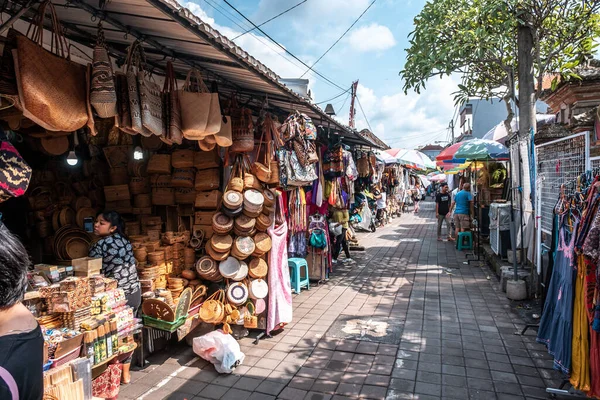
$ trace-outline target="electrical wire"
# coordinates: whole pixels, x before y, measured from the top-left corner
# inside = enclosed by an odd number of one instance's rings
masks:
[[[304,3],[309,0],[304,0],[291,7],[271,18],[258,25],[258,27],[264,26],[266,24],[285,14],[290,11],[296,8]],[[240,37],[256,29],[257,28],[252,28],[240,34],[232,39],[232,41],[234,41]]]
[[[363,116],[364,117],[368,127],[369,127],[370,132],[374,133],[373,132],[373,131],[366,115],[360,102],[358,95],[356,95],[356,99]]]
[[[341,36],[318,58],[300,77],[301,78],[307,73],[312,70],[313,70],[314,66],[324,57],[328,54],[329,51],[333,49],[337,44],[353,27],[374,4],[376,0],[373,0],[369,5],[359,16]]]
[[[245,20],[266,37],[288,54],[296,60],[306,67],[310,69],[310,66],[296,56],[275,40],[264,31],[255,24],[236,8],[227,0],[222,0],[229,6]],[[311,70],[316,74],[327,82],[341,90],[345,90],[344,88],[331,80],[322,74],[315,70]]]
[[[350,88],[348,89],[334,97],[330,99],[326,100],[316,103],[313,104],[318,105],[325,103],[327,103],[340,97],[346,93],[347,93],[352,89]]]

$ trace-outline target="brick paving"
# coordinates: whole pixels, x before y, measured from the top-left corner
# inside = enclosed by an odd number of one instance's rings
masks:
[[[453,243],[436,241],[433,203],[424,203],[420,214],[406,214],[374,233],[360,234],[360,240],[367,250],[363,253],[354,253],[356,262],[338,266],[328,282],[294,296],[294,321],[280,334],[254,345],[249,337],[239,341],[247,359],[232,375],[219,375],[211,365],[195,356],[185,342],[150,357],[151,365],[143,371],[132,372],[132,384],[122,387],[120,399],[262,399],[312,400],[373,399],[499,399],[546,399],[545,386],[558,387],[562,376],[552,369],[552,363],[543,346],[536,343],[534,330],[523,336],[514,335],[525,324],[500,289],[497,279],[485,266],[464,263],[466,255],[455,250]]]

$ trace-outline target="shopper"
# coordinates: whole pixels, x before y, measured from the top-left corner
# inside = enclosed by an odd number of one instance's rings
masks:
[[[330,230],[333,240],[333,244],[332,259],[333,263],[337,263],[337,261],[343,247],[345,255],[345,259],[340,260],[344,263],[353,261],[352,260],[349,250],[347,239],[347,234],[348,224],[341,222],[331,222],[329,226],[330,226]]]
[[[442,241],[442,223],[445,222],[446,224],[447,234],[448,240],[453,241],[450,217],[451,197],[449,191],[448,185],[446,183],[442,183],[441,187],[441,191],[436,195],[436,206],[437,228],[437,235],[438,241]]]
[[[377,210],[376,213],[376,217],[378,221],[381,226],[385,226],[386,212],[387,204],[387,196],[386,192],[379,187],[375,186],[373,192],[374,197],[376,200],[376,206]]]
[[[420,203],[422,195],[420,185],[417,183],[415,186],[415,188],[412,193],[413,200],[414,204],[414,213],[418,213],[420,208]]]
[[[0,373],[0,399],[17,400],[17,399],[38,400],[43,397],[43,353],[44,341],[40,327],[31,313],[22,303],[27,284],[27,272],[30,262],[26,251],[22,243],[0,221]]]
[[[454,200],[455,211],[454,214],[454,221],[456,226],[457,232],[464,232],[470,230],[471,219],[474,214],[473,196],[470,191],[471,187],[470,183],[465,183],[462,190],[457,193]]]
[[[141,304],[141,289],[136,267],[136,260],[133,255],[133,250],[131,244],[124,234],[124,223],[120,215],[114,211],[105,211],[97,215],[94,227],[94,233],[101,239],[93,245],[89,251],[89,257],[102,257],[102,272],[106,277],[115,278],[118,282],[118,287],[123,290],[127,299],[127,304],[132,307],[135,316]],[[129,375],[131,357],[123,362],[123,367],[122,382],[126,384],[130,382],[130,373]]]

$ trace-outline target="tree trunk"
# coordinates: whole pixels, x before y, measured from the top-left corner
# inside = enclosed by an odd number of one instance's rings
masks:
[[[519,93],[519,137],[518,152],[513,152],[514,156],[519,155],[519,157],[513,157],[513,168],[518,175],[512,183],[521,186],[522,190],[519,197],[520,209],[524,212],[532,211],[531,194],[531,182],[529,174],[530,169],[529,162],[529,147],[530,129],[536,130],[535,86],[534,85],[535,80],[534,69],[534,45],[531,27],[524,25],[520,25],[518,29],[518,71]],[[512,192],[517,198],[518,192]]]

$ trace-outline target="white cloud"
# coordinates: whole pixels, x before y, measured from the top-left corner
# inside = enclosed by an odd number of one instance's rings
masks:
[[[422,91],[420,95],[412,92],[405,95],[402,91],[389,95],[377,96],[372,89],[359,84],[357,93],[369,123],[374,133],[391,147],[411,148],[446,139],[447,135],[446,129],[454,114],[454,105],[452,93],[456,91],[458,80],[452,78],[436,79],[429,82],[427,90]],[[357,103],[356,126],[358,130],[369,127]],[[348,119],[348,114],[340,115],[339,120],[345,123]]]
[[[388,27],[375,23],[370,25],[361,27],[351,32],[348,41],[352,48],[360,52],[379,51],[383,51],[391,48],[395,46],[396,42],[393,34]]]

